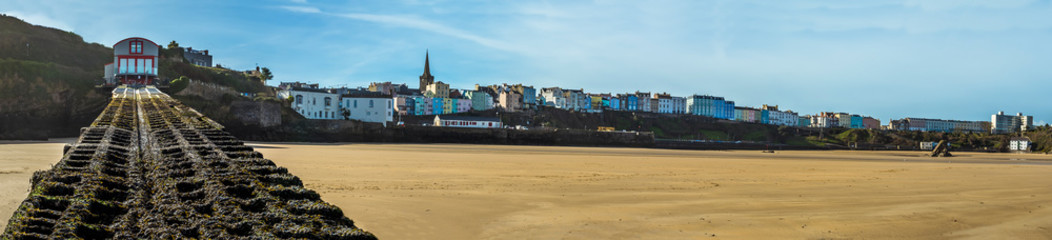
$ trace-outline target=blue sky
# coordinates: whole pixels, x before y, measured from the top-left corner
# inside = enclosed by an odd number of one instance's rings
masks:
[[[977,1],[959,0],[887,1],[466,1],[426,1],[422,0],[354,1],[278,0],[244,1],[94,1],[0,0],[0,12],[37,24],[74,31],[89,41],[109,45],[128,36],[142,36],[164,45],[172,40],[199,49],[210,49],[216,63],[236,69],[248,69],[258,65],[272,68],[276,81],[318,82],[325,86],[364,86],[373,81],[403,82],[415,87],[422,70],[424,51],[430,49],[432,74],[456,88],[471,88],[473,84],[518,83],[542,87],[584,88],[586,92],[668,92],[676,95],[707,94],[727,97],[741,105],[775,104],[798,112],[841,111],[874,116],[886,123],[889,118],[916,117],[988,121],[996,111],[1034,115],[1040,122],[1052,114],[1052,94],[1046,94],[1052,83],[1052,2],[1021,0]]]

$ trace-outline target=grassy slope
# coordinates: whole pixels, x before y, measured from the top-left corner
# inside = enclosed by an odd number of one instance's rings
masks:
[[[14,17],[0,16],[0,139],[39,139],[51,137],[68,137],[78,135],[80,127],[88,125],[105,105],[109,96],[106,90],[98,90],[93,87],[102,78],[104,66],[113,61],[112,49],[101,44],[84,42],[81,37],[73,33],[47,27],[32,25]],[[184,62],[181,55],[182,49],[163,49],[159,69],[162,78],[167,80],[183,76],[199,81],[229,86],[240,92],[264,92],[267,88],[254,79],[240,72],[226,69],[195,66]]]
[[[231,87],[239,92],[257,93],[266,91],[266,86],[256,78],[245,74],[241,72],[223,68],[197,66],[186,62],[182,57],[183,48],[178,48],[174,49],[162,49],[158,71],[162,78],[169,81],[181,76],[185,76],[196,81],[218,84],[218,85]]]
[[[12,17],[0,16],[0,139],[36,139],[50,137],[74,136],[79,132],[79,128],[91,122],[106,103],[108,94],[98,92],[92,87],[97,79],[101,78],[104,64],[109,63],[112,57],[112,51],[103,45],[85,43],[79,35],[56,29],[32,25]]]

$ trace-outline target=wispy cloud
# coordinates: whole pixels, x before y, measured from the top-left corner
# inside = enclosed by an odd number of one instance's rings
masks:
[[[280,6],[280,8],[290,11],[294,12],[303,13],[321,13],[321,11],[319,8],[308,6]]]
[[[513,52],[522,52],[518,48],[505,42],[492,39],[473,34],[463,30],[451,27],[430,21],[411,16],[386,15],[351,13],[349,14],[335,14],[338,16],[346,18],[410,28],[426,31],[471,41],[487,47]]]
[[[444,81],[459,87],[508,81],[550,87],[584,88],[588,92],[665,91],[678,95],[697,93],[725,96],[743,105],[778,104],[802,112],[837,110],[877,116],[985,119],[998,110],[1034,112],[1035,117],[1052,116],[1046,105],[1052,98],[1040,91],[1051,87],[1052,71],[1042,65],[1052,57],[1052,21],[1042,21],[1052,8],[1049,0],[882,0],[860,1],[772,1],[754,0],[720,1],[664,0],[650,1],[616,0],[586,1],[419,1],[414,0],[337,2],[301,0],[276,0],[263,11],[239,11],[242,4],[211,1],[145,1],[129,3],[91,2],[71,0],[4,0],[0,11],[36,24],[76,31],[87,40],[108,44],[128,36],[144,36],[160,41],[177,40],[185,45],[213,49],[222,65],[249,69],[256,63],[274,68],[282,80],[310,79],[326,85],[355,84],[370,81],[413,82],[420,70],[423,48],[432,48],[432,68]],[[120,14],[105,14],[107,10],[130,5],[143,10]],[[179,18],[178,13],[207,8],[194,18]],[[934,103],[917,105],[918,96],[923,96]],[[930,92],[951,85],[952,91]],[[341,49],[336,51],[315,52],[311,49]],[[134,21],[147,18],[157,21]]]
[[[463,30],[432,21],[409,15],[388,15],[376,14],[354,13],[326,13],[315,7],[301,6],[281,6],[283,9],[294,12],[330,15],[348,19],[370,22],[425,31],[465,40],[487,47],[500,50],[512,52],[523,52],[523,50],[513,45],[506,42],[485,37]]]

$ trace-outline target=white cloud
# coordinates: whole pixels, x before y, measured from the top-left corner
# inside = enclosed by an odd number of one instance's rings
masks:
[[[73,31],[74,29],[71,25],[43,14],[29,14],[16,11],[8,11],[6,12],[2,12],[3,14],[16,17],[25,21],[31,24],[45,26],[59,29],[67,31]]]
[[[353,14],[338,14],[337,16],[358,20],[373,22],[423,30],[449,36],[471,41],[487,47],[513,52],[521,52],[516,47],[504,42],[476,35],[463,30],[410,16],[384,15],[351,13]]]
[[[294,12],[330,15],[350,19],[377,23],[409,28],[431,32],[470,41],[484,46],[500,50],[512,52],[523,52],[522,50],[513,45],[504,42],[470,33],[470,32],[431,21],[408,15],[387,15],[375,14],[353,13],[335,14],[325,13],[315,7],[293,6],[281,6],[283,9]]]
[[[281,6],[280,8],[290,11],[294,12],[305,13],[321,13],[321,10],[315,7],[305,6]]]

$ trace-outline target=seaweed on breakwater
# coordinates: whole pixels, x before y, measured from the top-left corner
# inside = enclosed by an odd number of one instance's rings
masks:
[[[67,148],[62,159],[54,168],[34,174],[32,191],[15,212],[1,239],[171,239],[176,238],[235,239],[307,238],[312,239],[376,239],[373,235],[355,226],[338,207],[322,201],[317,193],[303,187],[300,180],[224,131],[221,126],[166,95],[148,91],[118,88],[111,102],[91,126],[82,129],[82,136]]]

